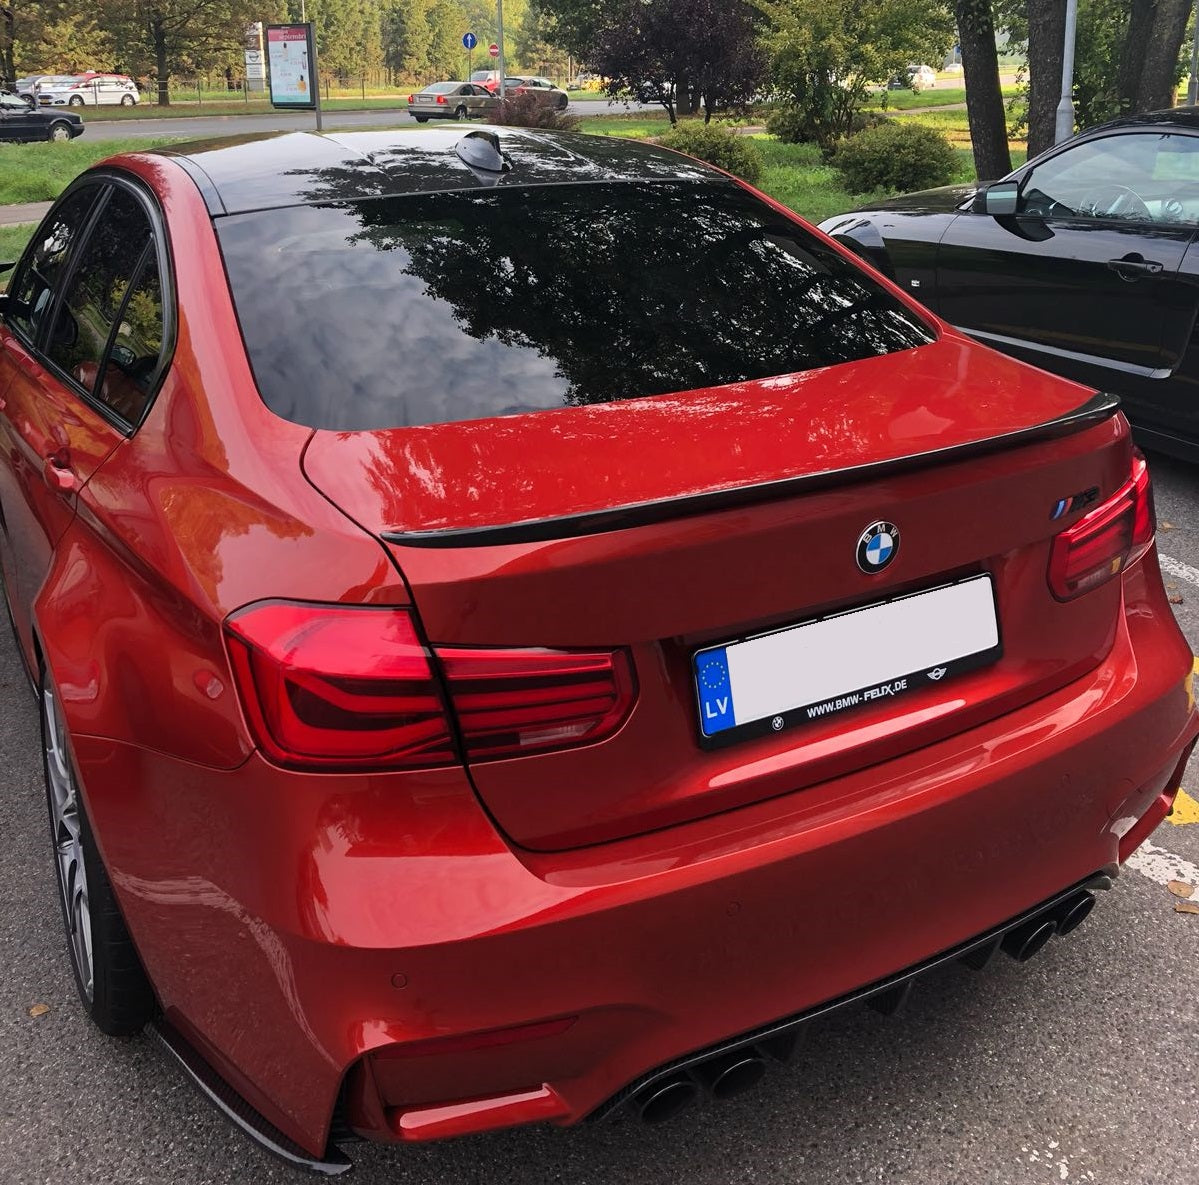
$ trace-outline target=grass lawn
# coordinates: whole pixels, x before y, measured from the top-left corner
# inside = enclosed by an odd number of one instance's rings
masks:
[[[36,227],[35,223],[12,226],[0,226],[0,261],[5,263],[17,260]],[[0,289],[5,286],[11,272],[0,274]]]
[[[87,140],[83,138],[64,143],[46,142],[23,144],[0,144],[0,204],[35,202],[54,199],[77,174],[92,164],[117,152],[145,150],[160,145],[174,142],[178,136],[146,139]]]

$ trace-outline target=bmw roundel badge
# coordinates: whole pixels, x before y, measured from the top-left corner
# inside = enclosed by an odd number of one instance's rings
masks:
[[[872,524],[864,530],[858,540],[856,552],[856,562],[861,570],[868,573],[875,573],[887,568],[896,557],[900,544],[900,533],[898,527],[889,522],[881,521]]]

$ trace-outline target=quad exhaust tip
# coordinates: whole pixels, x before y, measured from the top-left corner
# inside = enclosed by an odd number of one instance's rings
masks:
[[[630,1108],[647,1125],[668,1122],[697,1101],[702,1089],[714,1099],[725,1100],[746,1092],[758,1085],[766,1073],[769,1061],[785,1062],[792,1056],[801,1032],[793,1028],[733,1051],[717,1055],[686,1070],[680,1070],[647,1086],[631,1097]],[[1097,902],[1093,890],[1108,889],[1112,884],[1110,876],[1095,876],[1082,888],[1003,933],[994,935],[957,957],[969,967],[981,970],[998,948],[1022,964],[1032,958],[1056,935],[1063,936],[1074,930],[1088,917]],[[892,1015],[904,1004],[913,984],[909,977],[867,998],[865,1003],[885,1015]]]

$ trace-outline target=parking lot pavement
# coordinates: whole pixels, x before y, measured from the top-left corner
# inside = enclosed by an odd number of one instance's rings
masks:
[[[361,1185],[436,1185],[563,1182],[572,1185],[782,1184],[1021,1185],[1065,1181],[1120,1185],[1193,1185],[1199,1173],[1199,916],[1175,913],[1173,896],[1149,874],[1128,869],[1085,925],[1024,966],[999,958],[982,972],[946,967],[919,984],[904,1012],[889,1020],[861,1007],[817,1023],[793,1064],[774,1070],[757,1091],[727,1103],[705,1105],[660,1128],[646,1128],[630,1120],[569,1130],[533,1129],[427,1147],[390,1149],[347,1144]],[[6,905],[0,921],[0,1183],[298,1182],[307,1179],[249,1145],[190,1089],[150,1037],[114,1042],[84,1024],[70,980],[48,856],[34,705],[7,637],[0,644],[0,765],[6,772],[0,806],[0,892]],[[1199,469],[1154,458],[1162,552],[1171,559],[1176,610],[1194,649],[1199,643]],[[1199,866],[1199,825],[1164,824],[1152,838],[1155,846]],[[845,891],[867,895],[889,891],[858,872]],[[1199,799],[1199,778],[1190,771],[1184,785]],[[39,1003],[50,1010],[35,1019],[28,1010]]]

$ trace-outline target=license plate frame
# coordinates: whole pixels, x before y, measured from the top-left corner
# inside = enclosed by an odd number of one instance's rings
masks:
[[[992,575],[983,573],[701,648],[691,653],[690,668],[700,746],[713,749],[815,723],[949,681],[998,661],[1003,653],[999,611]],[[854,679],[859,672],[873,677],[841,687],[830,677],[794,678],[791,691],[776,670],[805,652],[814,660],[855,634],[858,638],[870,632],[872,650],[853,653],[846,678]],[[912,639],[911,632],[935,617],[938,637]],[[890,638],[898,638],[893,664],[884,653]],[[748,718],[739,720],[736,705],[738,684],[742,687],[742,707]],[[765,670],[776,685],[750,684]],[[813,698],[804,693],[820,684],[825,693]],[[758,715],[758,708],[774,701],[774,709]],[[877,658],[881,635],[884,654]],[[911,661],[927,653],[928,661]]]

